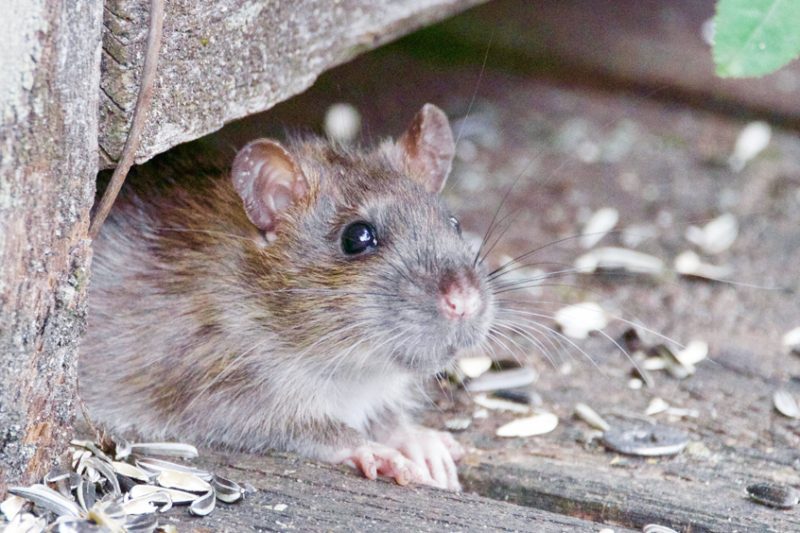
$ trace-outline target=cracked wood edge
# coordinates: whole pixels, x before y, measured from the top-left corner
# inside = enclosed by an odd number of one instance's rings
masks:
[[[481,3],[486,0],[405,0],[395,1],[341,0],[337,2],[306,0],[302,2],[251,0],[219,0],[212,5],[194,2],[168,2],[166,6],[163,43],[151,114],[144,131],[136,162],[140,163],[180,143],[195,139],[218,129],[227,122],[264,110],[308,88],[322,72],[411,31]],[[105,7],[100,110],[101,167],[109,168],[120,155],[131,120],[146,36],[147,0],[110,0]]]

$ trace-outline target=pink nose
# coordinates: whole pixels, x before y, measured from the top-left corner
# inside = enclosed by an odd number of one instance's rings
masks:
[[[469,285],[463,285],[459,283],[453,283],[441,294],[440,303],[440,307],[444,316],[449,319],[454,320],[469,318],[477,313],[481,306],[481,295],[476,287]]]

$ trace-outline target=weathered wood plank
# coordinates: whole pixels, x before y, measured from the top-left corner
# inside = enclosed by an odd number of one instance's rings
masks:
[[[309,87],[321,72],[403,34],[486,0],[410,0],[392,1],[346,0],[339,2],[319,0],[294,1],[220,0],[211,4],[185,0],[166,2],[163,43],[151,112],[137,157],[139,164],[177,144],[194,139],[220,128],[224,123],[263,110]],[[100,114],[101,166],[108,167],[119,157],[131,119],[140,74],[147,23],[147,0],[110,0],[105,8]]]
[[[76,381],[76,348],[84,323],[84,301],[90,252],[86,234],[97,169],[97,119],[102,1],[79,2],[40,0],[14,0],[3,5],[5,20],[0,79],[0,307],[0,499],[8,482],[28,482],[42,476],[70,439]]]
[[[567,531],[597,531],[604,526],[590,521],[492,500],[471,494],[460,494],[423,487],[401,487],[385,481],[372,482],[361,478],[352,470],[313,463],[290,455],[269,455],[262,457],[239,455],[227,457],[222,454],[204,455],[203,463],[214,472],[232,479],[251,483],[258,491],[239,504],[231,505],[219,504],[213,513],[204,519],[190,518],[183,507],[170,512],[170,518],[176,520],[180,531],[275,531],[279,530],[324,531],[533,531],[545,533]],[[274,505],[286,505],[284,510],[274,510]],[[618,532],[630,530],[613,528]]]

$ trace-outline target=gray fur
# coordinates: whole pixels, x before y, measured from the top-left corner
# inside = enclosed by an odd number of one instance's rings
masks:
[[[253,451],[276,447],[328,460],[342,447],[355,446],[404,419],[416,403],[414,393],[424,379],[449,364],[457,351],[484,341],[494,315],[494,303],[482,270],[473,269],[473,254],[448,221],[450,213],[442,201],[405,172],[395,144],[387,143],[371,152],[335,147],[317,139],[294,140],[287,148],[309,183],[309,193],[284,211],[273,242],[268,244],[246,216],[240,200],[224,173],[208,181],[188,179],[180,165],[138,175],[124,193],[96,242],[89,299],[90,319],[80,364],[81,391],[93,417],[113,430],[137,432],[147,438],[170,438]],[[460,322],[444,319],[436,306],[441,285],[455,276],[478,286],[485,304],[479,316]],[[380,243],[377,253],[348,259],[340,249],[340,233],[346,224],[365,219],[376,227]]]

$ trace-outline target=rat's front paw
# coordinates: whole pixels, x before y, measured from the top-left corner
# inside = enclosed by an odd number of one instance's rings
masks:
[[[406,457],[398,450],[376,442],[368,442],[358,447],[342,451],[336,462],[343,462],[355,467],[359,470],[369,479],[376,479],[378,475],[386,476],[392,478],[400,485],[406,485],[410,483],[418,483],[436,485],[426,470]]]
[[[389,446],[398,450],[426,472],[426,476],[430,481],[423,483],[450,490],[460,490],[460,484],[458,478],[455,462],[461,459],[465,453],[463,448],[450,434],[421,427],[406,427],[392,433],[385,443]]]

